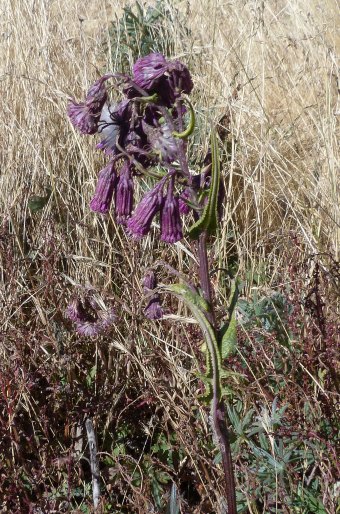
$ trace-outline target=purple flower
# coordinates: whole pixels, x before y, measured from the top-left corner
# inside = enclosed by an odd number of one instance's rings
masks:
[[[144,310],[144,313],[146,317],[153,320],[160,319],[163,317],[163,310],[160,303],[160,297],[158,293],[151,293],[157,286],[157,281],[156,276],[153,270],[149,270],[146,274],[143,280],[143,285],[144,293],[149,299],[148,303]]]
[[[85,102],[77,103],[71,99],[68,104],[67,108],[67,112],[70,119],[75,128],[76,128],[83,134],[93,134],[97,132],[100,113],[107,98],[107,92],[104,83],[112,75],[105,75],[93,84],[89,90],[86,97]]]
[[[117,105],[105,103],[102,109],[98,123],[98,132],[102,138],[101,142],[97,144],[97,148],[103,150],[108,154],[113,153],[117,153],[116,143],[118,138],[121,140],[129,131],[131,112],[129,100],[124,100]]]
[[[133,203],[133,189],[134,191],[133,183],[131,165],[127,160],[123,165],[120,171],[119,179],[116,187],[115,206],[115,211],[117,222],[121,224],[125,225],[127,220],[130,216],[132,211]]]
[[[114,324],[117,319],[117,317],[113,308],[107,309],[99,309],[96,313],[98,318],[94,321],[84,321],[76,323],[76,331],[80,334],[85,336],[92,337],[96,336],[109,330]]]
[[[98,124],[98,115],[93,115],[90,110],[85,103],[81,103],[77,104],[72,100],[70,100],[67,107],[67,113],[74,127],[78,129],[82,134],[93,134],[97,132]]]
[[[104,214],[108,213],[112,200],[117,178],[116,177],[115,164],[112,160],[105,168],[100,171],[96,188],[94,196],[90,203],[90,207],[92,211]]]
[[[148,319],[153,320],[161,319],[163,316],[163,311],[162,307],[160,303],[160,299],[159,295],[153,295],[147,306],[145,307],[144,312],[145,315]]]
[[[167,123],[162,124],[158,127],[153,127],[147,124],[142,122],[144,132],[145,132],[148,138],[149,143],[154,152],[158,155],[161,162],[170,163],[178,159],[178,148],[176,139],[172,136],[172,131]]]
[[[137,238],[140,238],[144,236],[149,232],[153,218],[160,209],[163,199],[163,188],[168,176],[164,176],[156,185],[156,186],[145,195],[136,208],[133,214],[127,222],[127,226],[130,233]]]
[[[167,70],[168,66],[168,63],[163,55],[159,53],[152,53],[148,55],[137,60],[133,67],[133,81],[141,88],[148,92],[154,89],[157,84],[159,80],[164,74]]]
[[[180,195],[178,200],[179,204],[179,209],[180,213],[186,215],[190,212],[190,208],[187,202],[190,198],[190,188],[188,187],[186,187],[182,192]]]
[[[183,92],[189,94],[194,86],[188,69],[185,65],[178,61],[167,61],[163,55],[159,53],[152,53],[137,60],[133,68],[133,82],[148,93],[152,93],[156,92],[165,105],[170,106],[174,103],[175,99]],[[130,97],[138,92],[134,91],[132,83],[132,87],[128,88],[127,93]]]
[[[82,322],[88,319],[88,314],[82,304],[79,298],[74,298],[70,304],[68,306],[65,311],[65,317],[76,323]]]
[[[183,92],[187,94],[190,94],[193,88],[193,84],[190,73],[188,69],[184,64],[177,60],[174,60],[171,64],[169,71],[171,81],[173,85],[179,92]]]
[[[174,243],[178,241],[183,238],[181,216],[180,218],[179,202],[178,197],[174,195],[174,177],[171,177],[166,197],[161,209],[161,240],[168,243]]]
[[[93,290],[87,290],[80,297],[74,298],[69,306],[65,309],[65,316],[76,324],[76,330],[79,334],[92,337],[105,332],[110,329],[117,319],[114,309],[105,305],[101,298],[98,297]]]

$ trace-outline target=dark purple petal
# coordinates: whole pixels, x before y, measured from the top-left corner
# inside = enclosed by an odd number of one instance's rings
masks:
[[[116,183],[116,175],[114,162],[111,161],[104,169],[100,171],[96,188],[94,196],[90,203],[90,208],[95,212],[105,214],[109,211]]]
[[[93,134],[97,132],[100,113],[107,98],[107,92],[104,83],[112,75],[105,75],[91,86],[83,103],[76,103],[74,100],[70,100],[67,107],[67,113],[73,125],[83,134]]]
[[[190,187],[189,189],[188,187],[184,189],[180,195],[178,201],[179,205],[179,209],[180,213],[186,215],[190,212],[190,208],[187,202],[190,198]]]
[[[133,82],[126,91],[130,98],[137,94],[140,95],[133,87],[134,83],[148,93],[157,93],[161,102],[169,107],[174,104],[175,99],[183,93],[189,94],[193,87],[193,83],[188,68],[178,60],[172,61],[167,61],[163,55],[159,53],[152,53],[137,60],[133,68]]]
[[[178,197],[174,196],[173,189],[174,177],[172,177],[169,185],[167,194],[161,210],[161,240],[168,243],[174,243],[178,241],[183,238],[182,225],[179,208],[179,204]]]
[[[144,293],[146,294],[157,287],[157,281],[155,272],[152,270],[148,270],[145,275],[143,279],[143,285]]]
[[[127,220],[130,216],[132,211],[133,205],[133,194],[134,190],[132,174],[131,166],[129,162],[125,162],[121,168],[119,177],[118,182],[116,187],[115,206],[115,211],[117,222],[125,225]]]
[[[67,113],[73,126],[79,130],[83,134],[88,134],[88,135],[96,133],[98,128],[98,116],[92,114],[90,110],[85,103],[75,103],[74,100],[70,100],[67,107]]]
[[[139,238],[143,237],[149,232],[153,218],[160,209],[163,199],[163,189],[167,176],[159,181],[153,189],[146,194],[137,206],[133,214],[130,218],[127,223],[128,230],[134,237]]]
[[[172,62],[172,66],[169,70],[169,72],[175,87],[179,92],[183,92],[187,94],[190,94],[193,88],[193,84],[190,73],[188,69],[184,64],[177,60]]]
[[[144,313],[147,318],[153,320],[161,319],[163,316],[163,310],[160,301],[159,295],[154,294],[145,309],[144,308]]]
[[[109,74],[103,76],[92,85],[88,91],[85,102],[90,109],[93,114],[99,114],[103,106],[107,99],[107,91],[104,82],[109,79],[113,75]]]
[[[165,58],[162,54],[158,53],[152,53],[148,55],[137,60],[133,67],[133,81],[141,88],[148,92],[154,88],[158,81],[164,74],[167,70],[168,64]]]

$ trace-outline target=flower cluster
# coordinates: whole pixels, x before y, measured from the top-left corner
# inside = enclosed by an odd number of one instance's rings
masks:
[[[94,212],[105,214],[109,212],[113,202],[116,221],[125,226],[129,234],[138,239],[148,234],[153,220],[158,213],[160,217],[161,240],[168,243],[175,243],[183,237],[181,216],[189,211],[187,201],[192,197],[191,188],[195,181],[185,165],[186,141],[180,137],[184,129],[184,115],[186,111],[184,94],[190,94],[193,86],[190,74],[186,66],[177,60],[167,60],[162,54],[153,53],[137,60],[133,68],[131,77],[120,75],[107,74],[97,80],[89,90],[84,102],[78,103],[71,99],[68,105],[68,115],[73,125],[83,134],[98,134],[100,138],[97,148],[105,152],[109,159],[108,164],[100,171],[94,195],[89,206]],[[144,196],[134,209],[134,180],[143,174],[156,177],[156,183]],[[118,102],[110,102],[107,84],[109,79],[119,79],[123,98]]]

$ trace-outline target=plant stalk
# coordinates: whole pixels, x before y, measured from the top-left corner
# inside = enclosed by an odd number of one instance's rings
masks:
[[[225,492],[228,508],[228,514],[237,514],[235,480],[229,435],[225,420],[225,410],[224,405],[221,399],[221,393],[220,389],[217,390],[213,389],[212,410],[213,428],[220,448],[222,459],[222,463],[225,479]],[[217,337],[216,322],[212,299],[212,290],[209,272],[209,265],[207,251],[207,245],[208,233],[205,231],[199,235],[198,246],[198,251],[199,273],[200,280],[203,296],[210,306],[209,320]]]

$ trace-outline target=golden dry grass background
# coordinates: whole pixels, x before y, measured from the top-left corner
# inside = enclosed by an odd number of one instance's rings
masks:
[[[189,30],[184,38],[179,27],[171,26],[175,43],[175,55],[188,64],[195,86],[192,100],[199,113],[200,153],[207,149],[207,127],[227,113],[230,118],[230,162],[223,166],[228,195],[221,235],[212,251],[221,265],[227,266],[229,255],[237,252],[241,269],[255,272],[263,266],[271,270],[272,280],[285,257],[292,235],[298,237],[308,254],[326,250],[338,258],[340,230],[338,121],[340,113],[338,61],[340,16],[337,1],[295,0],[246,1],[193,0],[175,3]],[[169,256],[185,269],[193,264],[181,244],[170,249],[148,238],[136,247],[115,224],[113,219],[104,219],[91,212],[88,205],[95,186],[96,176],[104,161],[103,155],[94,150],[94,138],[84,138],[74,131],[66,116],[67,99],[71,96],[81,99],[91,83],[102,73],[113,68],[118,54],[105,52],[110,23],[121,14],[125,2],[89,0],[0,0],[0,146],[0,220],[14,233],[17,262],[14,288],[2,288],[3,320],[5,328],[15,326],[17,316],[26,302],[32,302],[37,316],[50,335],[54,314],[44,302],[46,283],[39,278],[45,248],[53,242],[54,251],[62,257],[66,284],[90,284],[115,295],[120,308],[140,312],[140,274],[155,256]],[[113,344],[123,356],[116,364],[117,370],[127,354],[138,365],[142,383],[149,383],[164,405],[171,404],[183,419],[195,400],[190,389],[190,355],[181,350],[178,335],[184,326],[143,328],[140,337],[159,351],[175,373],[173,380],[181,392],[181,400],[176,403],[166,387],[161,393],[154,384],[158,366],[149,368],[143,358],[143,343],[127,341],[125,334],[138,328],[123,319],[122,336],[116,335]],[[39,214],[31,215],[28,209],[28,200],[33,195],[43,195],[48,187],[53,188],[49,203]],[[58,308],[62,312],[66,302],[62,289],[56,293]],[[25,398],[27,408],[34,415],[34,406]],[[97,345],[93,362],[102,357]],[[36,351],[45,352],[43,340]],[[137,346],[137,352],[131,352],[131,343]]]
[[[339,12],[336,1],[238,1],[224,2],[214,1],[177,2],[190,33],[187,39],[175,41],[176,55],[189,64],[195,84],[194,101],[202,113],[216,122],[224,114],[230,110],[233,147],[228,175],[229,199],[225,220],[237,220],[235,231],[240,258],[248,261],[276,250],[281,254],[286,242],[287,231],[294,230],[301,234],[309,252],[328,249],[339,257],[339,168],[337,121],[339,116],[337,55]],[[108,37],[108,25],[122,10],[123,2],[3,1],[1,5],[1,184],[1,212],[12,219],[14,228],[24,231],[28,197],[33,194],[43,194],[45,186],[53,186],[52,200],[68,219],[68,234],[78,229],[76,247],[68,248],[72,254],[102,260],[104,247],[96,249],[96,256],[90,251],[85,231],[75,227],[74,218],[96,226],[100,224],[87,207],[102,160],[91,139],[82,138],[73,131],[65,115],[67,96],[80,98],[99,73],[113,67],[103,50],[103,43]],[[237,85],[240,89],[236,99],[232,96]],[[51,211],[47,207],[40,223]],[[172,28],[176,39],[176,27]]]

